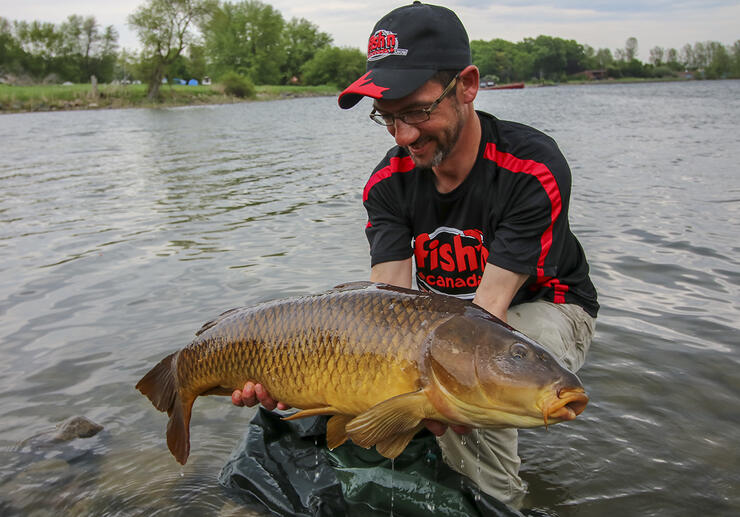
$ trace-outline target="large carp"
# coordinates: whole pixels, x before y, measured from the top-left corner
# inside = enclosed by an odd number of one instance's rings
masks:
[[[201,328],[191,344],[165,358],[139,381],[136,388],[149,398],[157,409],[168,412],[167,444],[177,461],[184,465],[190,452],[189,427],[193,402],[199,395],[229,395],[250,380],[262,383],[274,398],[301,410],[289,419],[318,415],[332,415],[327,424],[327,445],[333,449],[348,439],[365,448],[375,445],[379,453],[391,459],[400,454],[427,418],[474,427],[531,427],[573,419],[585,408],[588,400],[580,381],[541,346],[472,303],[452,297],[366,282],[341,285],[323,294],[290,298],[227,311]]]

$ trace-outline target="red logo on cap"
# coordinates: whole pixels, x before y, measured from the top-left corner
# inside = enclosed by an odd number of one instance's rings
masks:
[[[408,53],[407,49],[398,48],[398,39],[395,33],[381,29],[377,31],[369,37],[368,47],[367,60],[372,61],[384,58],[393,55],[399,55],[404,56]]]

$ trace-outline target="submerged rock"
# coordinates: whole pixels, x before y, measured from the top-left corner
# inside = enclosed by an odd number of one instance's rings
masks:
[[[52,441],[67,441],[78,438],[88,438],[94,436],[103,429],[103,426],[96,423],[82,416],[74,416],[57,425],[56,431],[52,437]]]
[[[32,436],[21,442],[16,446],[16,450],[28,447],[42,447],[74,440],[78,438],[88,438],[96,435],[105,427],[94,422],[83,416],[73,416],[60,423],[53,429],[42,432]]]

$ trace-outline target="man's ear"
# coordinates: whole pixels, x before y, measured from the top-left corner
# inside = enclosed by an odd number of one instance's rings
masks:
[[[463,102],[466,103],[471,103],[476,98],[480,82],[480,77],[478,68],[474,65],[470,65],[461,71],[459,79],[463,86],[462,88]]]

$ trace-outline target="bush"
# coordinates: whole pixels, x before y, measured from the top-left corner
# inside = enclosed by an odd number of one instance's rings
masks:
[[[254,98],[256,95],[256,88],[252,81],[247,77],[234,72],[228,72],[222,76],[221,81],[226,94],[242,98]]]
[[[664,65],[660,65],[655,67],[653,71],[653,76],[661,78],[666,77],[670,77],[675,75],[673,71],[669,66]]]

